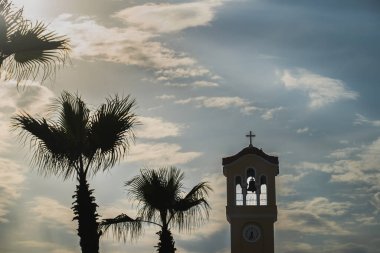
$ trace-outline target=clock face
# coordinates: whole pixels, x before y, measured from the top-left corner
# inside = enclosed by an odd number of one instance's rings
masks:
[[[252,242],[252,243],[257,241],[260,237],[261,236],[261,232],[260,228],[256,225],[252,224],[247,224],[243,229],[243,238],[248,242]]]

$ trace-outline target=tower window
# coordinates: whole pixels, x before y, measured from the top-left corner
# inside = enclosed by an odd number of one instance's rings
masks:
[[[260,205],[265,206],[267,205],[267,183],[266,176],[261,176],[260,179]]]
[[[254,177],[248,177],[247,180],[247,186],[248,184],[246,199],[246,204],[249,205],[257,205],[257,198],[256,193],[257,195],[256,183]]]
[[[235,193],[236,205],[239,206],[243,205],[243,193],[241,183],[241,177],[236,177],[235,182]]]

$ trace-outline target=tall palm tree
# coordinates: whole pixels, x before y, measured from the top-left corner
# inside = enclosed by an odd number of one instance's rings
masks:
[[[174,167],[169,168],[161,168],[157,170],[151,169],[144,169],[139,172],[141,173],[125,183],[128,190],[128,194],[137,201],[139,209],[138,212],[138,218],[134,219],[124,214],[122,214],[112,219],[107,219],[103,220],[100,226],[106,231],[112,229],[117,239],[123,239],[125,242],[127,235],[132,237],[140,235],[141,231],[141,223],[147,223],[154,224],[160,227],[159,236],[159,244],[156,246],[159,253],[175,253],[174,239],[170,231],[172,227],[182,230],[189,230],[203,223],[208,218],[210,207],[206,198],[211,189],[207,182],[202,182],[193,187],[186,195],[183,191],[183,184],[184,174],[178,169]]]
[[[78,221],[78,234],[80,238],[80,245],[83,253],[95,253],[99,251],[99,238],[101,234],[98,229],[98,221],[97,206],[87,181],[87,177],[110,168],[126,154],[131,141],[134,141],[133,127],[136,123],[136,117],[132,110],[136,102],[128,96],[121,99],[117,96],[110,98],[96,110],[92,114],[80,97],[64,91],[61,96],[51,108],[53,119],[35,118],[24,112],[12,118],[14,128],[20,131],[21,137],[29,139],[34,150],[32,162],[39,168],[39,172],[45,175],[60,175],[64,180],[75,177],[78,183],[76,189],[72,208],[75,215],[74,219]]]
[[[41,22],[32,22],[23,17],[23,9],[15,9],[9,0],[0,0],[0,71],[4,79],[16,79],[18,84],[21,80],[41,78],[42,81],[54,74],[57,67],[61,65],[66,61],[69,49],[69,40],[63,36],[59,36],[52,32],[47,31],[46,25]]]

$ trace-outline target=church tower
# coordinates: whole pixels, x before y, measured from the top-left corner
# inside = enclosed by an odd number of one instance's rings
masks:
[[[246,136],[250,138],[250,145],[235,155],[223,158],[222,162],[223,166],[223,173],[227,180],[227,202],[226,211],[227,219],[230,224],[231,238],[231,253],[274,253],[274,223],[277,219],[276,193],[275,190],[275,178],[279,173],[279,164],[278,157],[267,155],[262,150],[257,148],[252,145],[252,139],[255,135],[251,133]]]

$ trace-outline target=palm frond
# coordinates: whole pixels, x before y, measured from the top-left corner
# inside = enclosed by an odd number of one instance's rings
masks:
[[[211,208],[206,198],[212,189],[207,182],[201,182],[192,188],[188,194],[183,198],[177,201],[173,208],[173,215],[174,223],[179,230],[190,230],[194,227],[197,227],[204,223],[209,217],[209,211]]]
[[[38,76],[43,81],[50,77],[54,77],[57,68],[64,65],[68,58],[68,54],[70,50],[69,41],[66,37],[57,35],[53,32],[49,32],[46,25],[41,22],[32,23],[32,22],[23,18],[23,9],[16,10],[8,0],[0,0],[0,71],[5,74],[4,79],[16,79],[18,83],[24,80],[30,79],[35,80]]]
[[[131,111],[135,107],[136,101],[128,96],[120,98],[116,95],[115,97],[107,99],[106,103],[100,106],[90,120],[91,121],[90,126],[88,140],[89,138],[89,146],[88,155],[94,155],[93,164],[94,174],[100,169],[104,170],[111,167],[123,157],[127,152],[131,142],[134,142],[135,136],[133,130],[134,126],[138,123],[135,114]]]
[[[105,233],[107,233],[110,229],[111,231],[114,236],[118,241],[123,240],[125,243],[128,237],[132,240],[138,237],[142,234],[142,222],[140,218],[138,218],[134,219],[125,214],[121,214],[113,218],[105,219],[100,223],[99,228],[100,229]]]
[[[22,113],[12,118],[12,126],[14,130],[18,130],[21,138],[25,141],[29,138],[31,146],[34,150],[34,153],[32,161],[39,169],[40,173],[46,176],[51,174],[54,175],[62,175],[65,179],[71,176],[74,172],[74,168],[69,166],[69,161],[66,154],[68,147],[64,133],[53,123],[49,123],[45,118],[37,119],[26,113]]]

